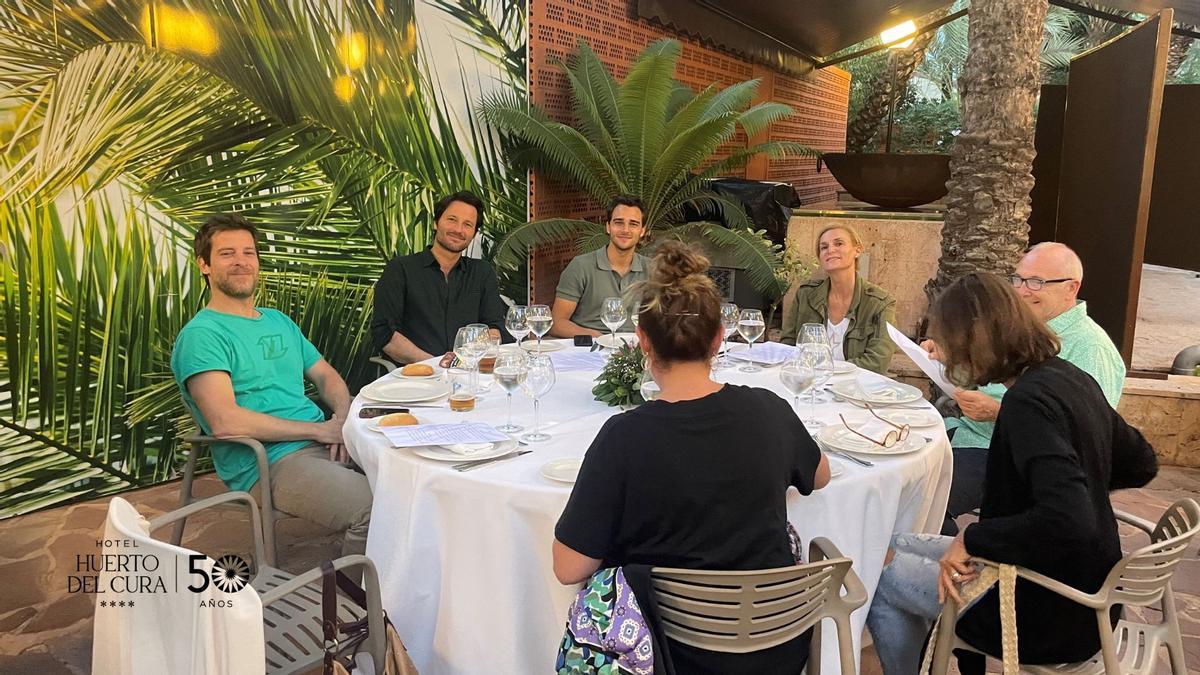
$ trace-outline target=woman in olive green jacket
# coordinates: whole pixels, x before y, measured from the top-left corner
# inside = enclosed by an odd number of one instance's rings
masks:
[[[803,323],[816,323],[825,325],[834,349],[835,359],[848,361],[860,367],[880,373],[886,371],[896,347],[887,334],[887,323],[895,323],[895,300],[880,287],[857,276],[857,260],[864,248],[856,230],[844,224],[825,228],[818,237],[816,251],[819,260],[828,277],[809,281],[798,287],[789,317],[785,317],[781,339],[785,344],[795,344]]]

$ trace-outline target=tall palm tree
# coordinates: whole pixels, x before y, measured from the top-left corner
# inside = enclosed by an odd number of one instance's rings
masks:
[[[484,119],[527,144],[533,166],[560,177],[586,192],[598,204],[606,203],[613,195],[627,193],[642,197],[647,235],[661,229],[660,236],[685,237],[684,209],[692,205],[718,209],[729,226],[704,225],[700,233],[718,246],[730,249],[747,271],[754,287],[773,301],[782,295],[788,284],[779,248],[754,231],[743,207],[707,189],[709,180],[744,165],[752,157],[763,152],[772,157],[817,154],[812,149],[792,142],[771,141],[736,149],[728,157],[709,163],[716,150],[732,139],[739,127],[750,137],[793,112],[787,105],[770,102],[751,105],[759,81],[751,80],[720,89],[714,83],[696,94],[673,79],[681,45],[675,40],[660,40],[644,50],[623,82],[617,83],[585,41],[581,41],[571,62],[558,64],[570,83],[573,118],[572,125],[557,122],[518,95],[504,94],[489,98],[480,106]],[[530,245],[556,238],[578,237],[582,250],[594,250],[608,242],[602,225],[582,220],[558,218],[532,222],[514,228],[497,242],[495,263],[508,268],[524,262]]]
[[[975,0],[972,4],[969,27],[969,54],[959,82],[963,114],[963,128],[951,151],[949,193],[946,198],[947,209],[942,234],[942,252],[937,275],[926,287],[927,295],[934,296],[954,280],[972,271],[1009,273],[1028,243],[1029,193],[1033,184],[1031,169],[1034,152],[1033,108],[1039,85],[1039,53],[1047,2],[1010,2],[1006,0]]]

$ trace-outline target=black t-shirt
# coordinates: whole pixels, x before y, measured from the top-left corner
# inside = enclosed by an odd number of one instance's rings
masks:
[[[570,499],[554,531],[559,541],[582,554],[603,560],[605,566],[640,564],[696,569],[737,570],[770,568],[794,564],[786,532],[786,491],[789,485],[810,494],[821,451],[786,402],[768,390],[726,384],[722,389],[700,399],[671,403],[656,400],[610,419],[601,429],[586,454]]]
[[[775,568],[794,564],[786,529],[786,490],[793,485],[803,494],[811,493],[821,452],[787,402],[768,390],[726,384],[721,390],[697,400],[677,402],[654,401],[612,418],[604,425],[587,451],[574,490],[555,528],[556,539],[579,553],[602,560],[603,567],[637,564],[695,569],[740,570]],[[713,653],[672,642],[669,650],[678,673],[748,673],[767,675],[799,673],[808,657],[808,634],[765,651],[746,654]]]

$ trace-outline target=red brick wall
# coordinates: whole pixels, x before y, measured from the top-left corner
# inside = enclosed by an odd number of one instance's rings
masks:
[[[795,114],[775,124],[753,141],[786,140],[802,143],[823,151],[844,151],[850,76],[842,70],[830,67],[801,78],[780,74],[634,16],[632,0],[529,0],[530,90],[534,103],[559,122],[571,122],[568,81],[551,62],[568,57],[579,38],[584,38],[617,79],[622,80],[643,48],[664,36],[678,39],[684,46],[675,77],[696,91],[714,82],[724,86],[760,77],[759,98],[792,105]],[[816,174],[814,158],[771,160],[754,160],[737,176],[793,183],[804,204],[834,198],[839,185],[827,171]],[[603,218],[603,205],[593,203],[585,194],[534,175],[530,184],[530,210],[533,218],[572,217],[599,220]],[[530,278],[531,299],[550,304],[560,271],[576,252],[570,243],[538,247],[534,252]],[[713,156],[716,160],[749,141],[741,130]]]

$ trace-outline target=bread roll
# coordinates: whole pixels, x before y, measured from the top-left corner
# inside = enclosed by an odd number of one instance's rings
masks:
[[[379,426],[396,426],[417,425],[419,423],[416,417],[408,413],[393,413],[381,417],[379,421]]]
[[[407,376],[430,376],[434,374],[434,370],[431,365],[417,363],[419,364],[411,364],[404,366],[401,370],[401,374]]]

